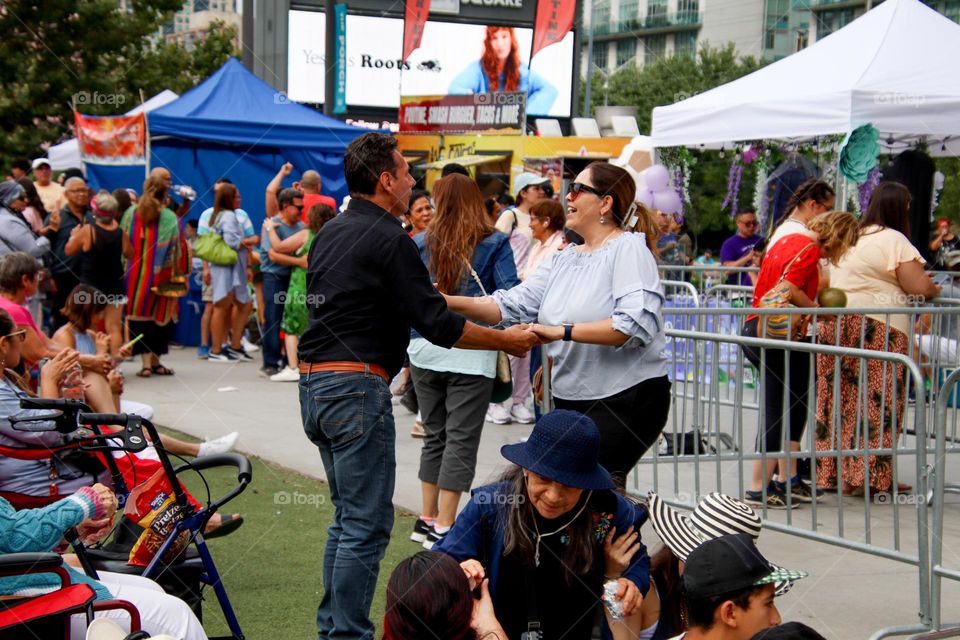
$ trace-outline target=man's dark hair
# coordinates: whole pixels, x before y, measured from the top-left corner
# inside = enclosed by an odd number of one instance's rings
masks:
[[[462,164],[456,163],[448,163],[442,168],[441,173],[441,177],[445,177],[452,174],[460,174],[465,176],[470,177],[469,171]]]
[[[12,168],[21,170],[25,173],[29,173],[31,169],[31,164],[29,160],[23,158],[19,158],[12,161],[11,166]]]
[[[278,196],[278,204],[281,210],[288,204],[293,204],[294,199],[299,198],[303,199],[303,193],[299,190],[291,188],[286,188],[281,190]]]
[[[217,179],[215,183],[216,185],[221,184],[235,184],[229,178],[225,177],[220,177],[222,178]]]
[[[739,220],[740,217],[744,215],[757,215],[753,209],[746,208],[748,209],[742,209],[737,212],[733,220]]]
[[[84,174],[80,168],[73,167],[65,169],[62,174],[64,177],[64,184],[69,178],[77,177],[85,180]]]
[[[752,586],[729,593],[711,597],[698,599],[687,598],[687,604],[688,618],[690,627],[696,627],[707,630],[713,627],[716,609],[725,601],[732,601],[738,607],[744,610],[749,609],[751,597],[763,590],[765,585]]]
[[[347,186],[351,196],[370,196],[374,194],[381,174],[386,171],[396,176],[397,167],[394,156],[397,146],[396,138],[390,135],[374,132],[368,132],[355,139],[347,148],[344,158],[344,172]]]
[[[497,202],[502,205],[511,206],[515,206],[515,199],[508,192],[504,192],[497,198]]]
[[[191,220],[186,221],[185,226],[189,227],[193,229],[198,229],[198,220],[191,219]]]

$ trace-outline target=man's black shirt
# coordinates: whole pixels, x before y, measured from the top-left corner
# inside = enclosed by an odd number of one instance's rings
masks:
[[[353,361],[382,365],[393,378],[402,367],[411,327],[435,345],[451,348],[461,337],[465,322],[463,317],[448,310],[444,299],[435,289],[413,241],[404,231],[398,219],[372,202],[354,197],[344,212],[325,224],[313,242],[308,259],[307,289],[308,327],[300,340],[299,360],[309,363],[332,361]]]

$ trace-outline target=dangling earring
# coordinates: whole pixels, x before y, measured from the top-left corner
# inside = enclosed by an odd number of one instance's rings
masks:
[[[605,224],[605,219],[604,214],[601,213],[600,220],[599,219],[600,224]]]

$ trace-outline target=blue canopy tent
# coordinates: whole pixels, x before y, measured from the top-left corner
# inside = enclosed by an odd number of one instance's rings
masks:
[[[252,74],[238,60],[231,58],[211,76],[173,102],[149,113],[148,128],[151,138],[151,168],[167,167],[175,183],[193,186],[199,194],[188,217],[197,218],[203,209],[212,206],[214,181],[221,176],[229,177],[240,189],[244,200],[243,206],[257,227],[264,217],[263,196],[265,187],[285,161],[295,166],[287,185],[308,169],[318,170],[323,180],[322,191],[340,201],[347,193],[343,172],[343,155],[350,142],[367,130],[348,125],[294,102]],[[87,172],[93,187],[102,188],[131,187],[141,192],[145,167],[119,167],[87,164]]]

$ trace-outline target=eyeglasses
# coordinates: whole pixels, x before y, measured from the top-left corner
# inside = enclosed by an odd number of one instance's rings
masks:
[[[753,227],[754,227],[758,225],[758,221],[754,220],[743,220],[745,221],[740,221],[744,226]]]
[[[570,199],[574,201],[578,199],[581,193],[585,192],[593,194],[602,199],[606,194],[594,188],[579,182],[571,182],[568,187],[567,194]]]
[[[3,336],[1,337],[6,338],[10,338],[19,337],[21,343],[25,341],[27,332],[24,328],[23,330],[19,330]]]
[[[290,206],[294,207],[298,211],[302,212],[303,208],[304,210],[304,205],[302,204],[298,205],[294,204],[290,204]]]

